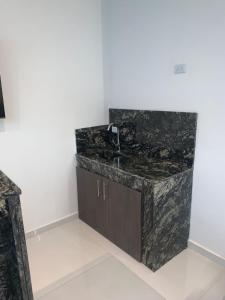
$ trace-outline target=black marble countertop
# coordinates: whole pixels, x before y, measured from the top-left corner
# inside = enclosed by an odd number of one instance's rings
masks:
[[[161,180],[166,179],[176,174],[192,169],[187,163],[182,161],[168,160],[163,160],[151,158],[148,158],[144,156],[140,156],[135,154],[123,152],[120,154],[107,150],[102,150],[90,149],[82,153],[77,154],[77,157],[83,157],[96,162],[121,170],[130,174],[134,175],[150,180]]]
[[[11,180],[0,170],[0,200],[9,196],[21,194],[21,191],[19,187]]]

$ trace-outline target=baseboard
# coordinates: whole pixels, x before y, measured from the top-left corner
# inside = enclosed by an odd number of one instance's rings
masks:
[[[225,268],[225,257],[219,255],[210,250],[199,244],[191,240],[189,240],[188,245],[189,248],[195,251],[211,260],[218,264],[224,266]]]
[[[46,231],[54,228],[58,226],[69,222],[74,220],[78,218],[78,212],[71,214],[64,217],[55,221],[40,227],[31,231],[27,232],[26,231],[25,237],[26,235],[26,239],[28,239]]]
[[[31,238],[39,234],[56,227],[72,221],[77,219],[78,217],[78,212],[74,213],[66,216],[51,223],[45,225],[41,227],[25,233],[26,239],[27,239]],[[218,264],[224,267],[225,267],[225,257],[219,255],[199,244],[189,239],[188,244],[188,248],[193,250],[213,261]]]

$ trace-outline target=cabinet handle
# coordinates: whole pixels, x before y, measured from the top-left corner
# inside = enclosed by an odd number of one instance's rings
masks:
[[[99,198],[100,194],[100,182],[101,181],[97,180],[97,195]]]
[[[103,199],[105,202],[106,198],[106,188],[105,190],[106,186],[104,180],[103,182]]]

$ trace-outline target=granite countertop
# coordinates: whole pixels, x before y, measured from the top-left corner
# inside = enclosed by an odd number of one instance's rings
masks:
[[[21,194],[21,191],[19,187],[13,182],[1,171],[0,172],[0,200],[9,196]]]
[[[114,169],[118,169],[128,173],[134,175],[141,177],[145,179],[154,180],[161,180],[166,179],[176,174],[192,169],[186,162],[180,161],[150,158],[144,156],[140,156],[125,151],[121,152],[120,157],[116,152],[108,151],[110,150],[101,151],[94,149],[93,150],[89,149],[89,150],[83,153],[77,154],[77,157],[82,157],[114,168]]]

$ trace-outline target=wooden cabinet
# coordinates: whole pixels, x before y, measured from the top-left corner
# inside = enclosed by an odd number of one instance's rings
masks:
[[[141,257],[141,193],[114,182],[110,182],[108,186],[108,211],[109,209],[108,217],[108,229],[109,239],[125,251],[135,258],[140,261]]]
[[[80,168],[77,168],[78,197],[79,214],[80,220],[82,220],[102,234],[105,234],[106,214],[105,216],[106,204],[103,196],[102,183],[102,178],[96,174],[92,173]]]
[[[79,218],[109,239],[122,249],[135,258],[140,261],[141,259],[141,193],[117,183],[111,181],[103,177],[77,167],[78,198],[79,214]]]

